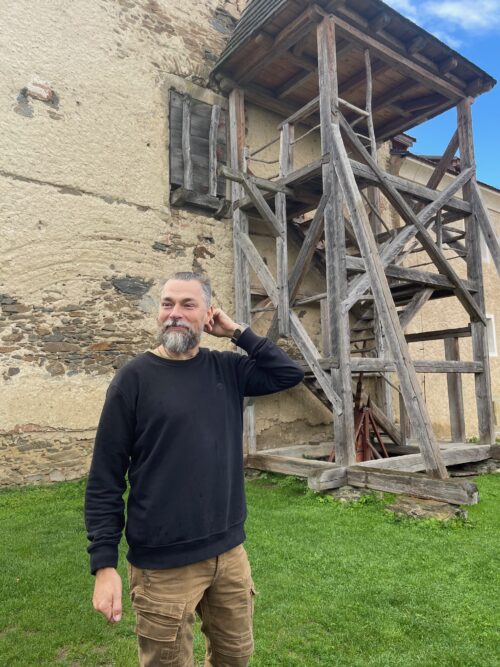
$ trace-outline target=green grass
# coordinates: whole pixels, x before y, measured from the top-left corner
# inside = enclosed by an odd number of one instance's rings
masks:
[[[316,667],[498,667],[500,663],[500,512],[500,474],[476,478],[481,494],[481,504],[470,508],[469,519],[444,526],[432,521],[397,520],[383,509],[383,503],[370,497],[352,505],[343,505],[327,497],[305,493],[303,483],[272,476],[247,483],[249,511],[247,545],[258,592],[255,619],[256,651],[252,666]],[[25,667],[48,665],[137,667],[137,656],[132,613],[127,593],[123,621],[110,627],[90,606],[94,579],[89,574],[82,514],[85,481],[0,492],[0,666]],[[195,644],[198,658],[203,654],[200,636]],[[126,580],[123,548],[119,567]]]

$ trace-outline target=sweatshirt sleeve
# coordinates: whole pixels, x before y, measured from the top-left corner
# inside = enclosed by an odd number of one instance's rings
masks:
[[[120,541],[125,521],[123,495],[126,489],[126,474],[128,469],[134,434],[135,417],[119,388],[112,383],[109,387],[96,434],[95,445],[85,494],[85,522],[90,544],[87,550],[90,555],[90,567],[92,575],[100,568],[118,566],[118,545]]]
[[[245,350],[249,356],[240,356],[239,363],[239,374],[244,396],[259,396],[278,392],[293,387],[302,381],[304,377],[304,372],[297,363],[293,360],[280,348],[269,339],[265,337],[260,337],[249,328],[243,331],[238,340],[238,346]]]

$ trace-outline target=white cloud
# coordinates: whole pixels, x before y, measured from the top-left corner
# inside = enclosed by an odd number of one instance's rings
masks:
[[[429,30],[435,37],[446,44],[450,47],[455,50],[459,50],[462,44],[462,41],[454,36],[444,31],[440,30]]]
[[[458,26],[466,31],[473,30],[491,29],[500,26],[500,0],[433,0],[423,3],[423,11],[431,17],[435,17]]]
[[[457,29],[466,32],[478,33],[500,28],[500,0],[426,0],[422,2],[415,0],[384,0],[393,8],[428,30],[455,48],[460,43],[453,33]]]

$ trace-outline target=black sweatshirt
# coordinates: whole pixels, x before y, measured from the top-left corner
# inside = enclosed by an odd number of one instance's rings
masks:
[[[126,537],[129,547],[127,558],[134,566],[153,569],[176,567],[213,557],[242,543],[245,538],[243,526],[246,516],[242,451],[243,397],[274,393],[298,384],[304,378],[301,368],[272,342],[246,328],[237,342],[249,355],[212,351],[202,347],[193,359],[178,361],[162,358],[151,352],[141,353],[118,372],[109,387],[98,427],[85,497],[85,518],[88,535],[92,574],[102,567],[117,567],[118,547],[125,521],[123,495],[126,489],[127,471],[130,488],[127,507]]]

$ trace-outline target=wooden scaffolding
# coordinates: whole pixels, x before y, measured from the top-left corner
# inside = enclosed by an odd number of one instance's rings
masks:
[[[458,60],[452,55],[435,63],[433,69],[419,61],[423,35],[409,36],[405,56],[390,42],[387,27],[397,14],[387,9],[370,16],[356,15],[341,2],[311,5],[297,15],[297,2],[283,7],[264,31],[254,32],[251,52],[241,45],[215,69],[219,88],[229,93],[230,167],[220,167],[218,172],[231,181],[234,233],[236,319],[250,324],[252,318],[251,269],[263,287],[263,307],[275,310],[268,337],[292,337],[306,364],[306,385],[333,411],[335,443],[256,451],[254,407],[250,401],[244,412],[248,467],[304,476],[312,489],[323,490],[346,484],[423,496],[456,503],[477,503],[477,488],[471,483],[449,478],[447,466],[496,456],[480,243],[480,230],[500,271],[500,248],[476,183],[471,113],[472,96],[492,84],[482,76],[460,81]],[[426,187],[385,172],[377,163],[377,144],[452,105],[457,107],[458,127]],[[279,129],[279,174],[274,178],[257,178],[251,169],[269,143],[250,152],[245,139],[245,98],[283,116]],[[470,326],[404,336],[404,329],[429,299],[456,297],[469,316]],[[418,372],[447,374],[452,443],[438,444],[417,376]],[[461,374],[474,373],[480,443],[466,444]],[[276,241],[276,271],[273,275],[249,235],[249,217],[265,225]],[[321,304],[322,353],[293,309],[313,300]],[[443,339],[445,360],[411,360],[409,341]],[[297,168],[294,162],[294,146],[313,132],[320,136],[321,154],[312,162]],[[326,293],[301,298],[300,286],[313,262],[320,262],[325,272]],[[378,406],[353,384],[361,373],[378,375],[383,399]],[[438,272],[401,266],[409,251],[425,251]],[[380,210],[380,192],[405,223],[395,230],[388,229]],[[398,379],[401,430],[394,424],[389,406],[394,372]],[[437,190],[458,148],[461,156],[461,172],[444,190]],[[467,264],[467,279],[461,278],[443,251],[454,247],[456,257]],[[462,337],[472,338],[473,361],[460,361],[459,342]],[[300,242],[300,250],[293,266],[289,267],[288,242]],[[451,225],[463,219],[465,242],[459,241]],[[307,229],[292,222],[297,216],[312,211]],[[411,425],[412,444],[405,443],[405,416]],[[382,443],[382,430],[396,444]],[[390,84],[386,92],[378,93],[385,81]]]

